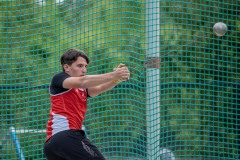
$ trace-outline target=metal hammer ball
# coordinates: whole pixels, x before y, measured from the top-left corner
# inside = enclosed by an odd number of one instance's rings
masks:
[[[225,35],[227,31],[228,27],[227,29],[227,25],[222,22],[220,22],[216,23],[213,27],[213,31],[216,35],[220,37],[221,36]]]

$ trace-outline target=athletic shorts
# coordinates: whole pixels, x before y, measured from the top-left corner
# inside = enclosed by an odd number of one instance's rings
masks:
[[[44,155],[47,160],[106,160],[95,145],[91,143],[89,139],[86,136],[84,131],[82,130],[65,130],[67,131],[62,131],[53,135],[50,139],[45,142],[44,147]]]

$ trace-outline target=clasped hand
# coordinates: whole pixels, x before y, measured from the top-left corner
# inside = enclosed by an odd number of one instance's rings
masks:
[[[129,79],[130,77],[130,71],[129,71],[127,66],[124,64],[120,63],[117,68],[114,68],[114,72],[116,73],[116,79],[121,81],[125,81]]]

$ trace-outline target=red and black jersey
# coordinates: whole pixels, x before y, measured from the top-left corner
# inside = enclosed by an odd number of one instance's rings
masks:
[[[87,90],[83,88],[76,88],[66,89],[62,87],[63,82],[66,78],[70,77],[67,73],[63,72],[62,73],[56,74],[53,78],[49,88],[51,104],[50,117],[47,124],[47,139],[48,139],[55,134],[61,131],[72,129],[75,129],[80,130],[82,127],[83,122],[87,107]]]

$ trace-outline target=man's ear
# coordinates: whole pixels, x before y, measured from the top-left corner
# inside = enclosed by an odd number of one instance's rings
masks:
[[[64,64],[63,67],[65,72],[68,72],[69,70],[69,66],[66,64]]]

